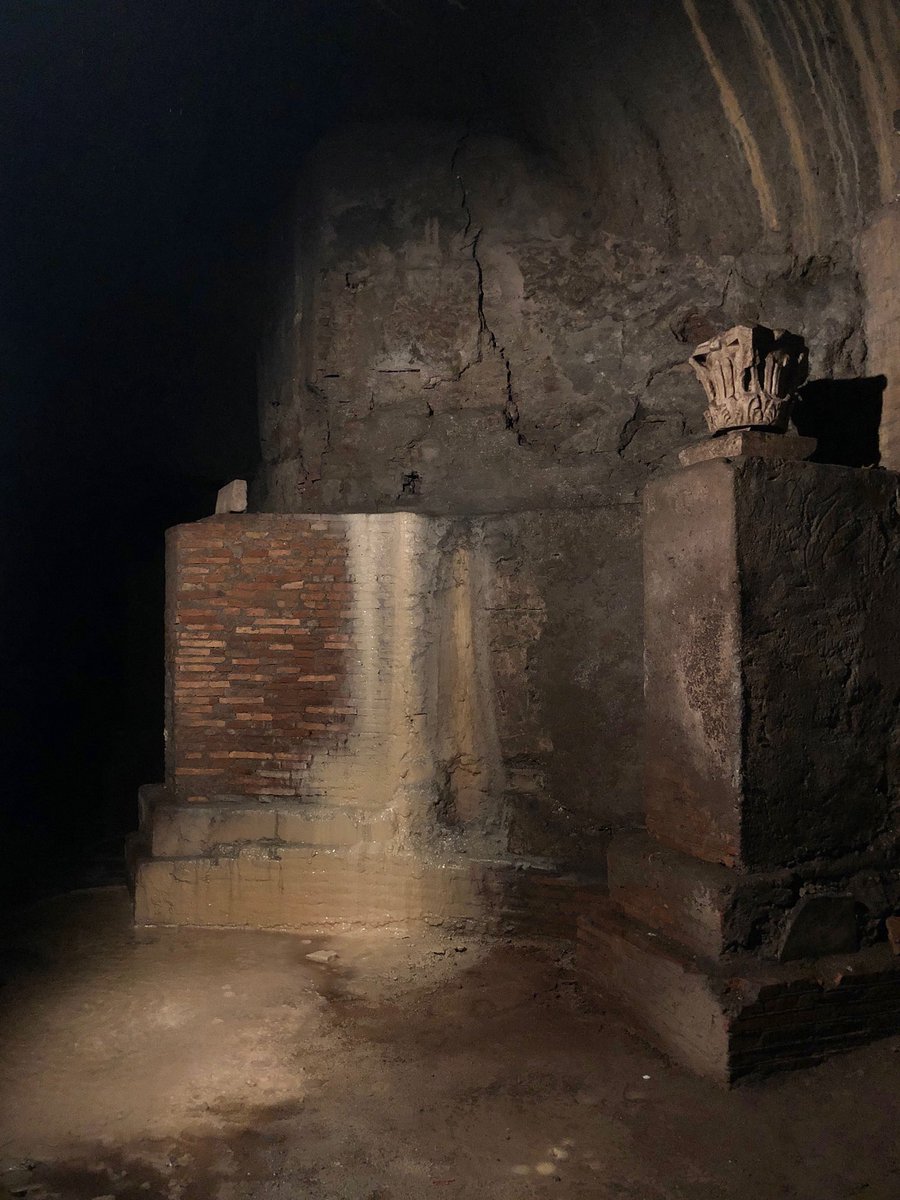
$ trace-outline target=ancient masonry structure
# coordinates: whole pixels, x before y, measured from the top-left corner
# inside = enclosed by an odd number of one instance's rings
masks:
[[[574,886],[536,863],[528,872],[508,855],[501,831],[506,767],[486,668],[488,631],[479,619],[479,535],[463,522],[397,514],[322,516],[224,514],[170,530],[168,544],[166,784],[142,790],[142,856],[136,866],[136,919],[143,923],[227,925],[298,929],[419,919],[455,926],[513,929],[533,920],[545,931],[574,933]]]
[[[900,968],[885,939],[885,924],[900,907],[896,813],[898,761],[900,519],[897,475],[804,462],[816,443],[770,431],[788,420],[783,406],[804,373],[801,350],[763,330],[739,329],[700,350],[694,362],[710,396],[709,425],[723,435],[682,453],[683,469],[648,486],[645,496],[644,557],[645,580],[646,830],[616,836],[609,850],[609,895],[586,902],[579,923],[577,956],[583,977],[671,1056],[723,1082],[759,1068],[793,1067],[900,1028]]]
[[[546,738],[520,698],[530,696],[529,653],[544,620],[526,591],[512,592],[502,565],[535,518],[454,518],[403,513],[322,515],[242,513],[243,496],[226,495],[219,515],[170,531],[168,545],[166,782],[142,794],[142,839],[134,865],[137,922],[302,929],[420,920],[455,928],[549,934],[572,940],[586,993],[623,1010],[635,1027],[672,1057],[723,1083],[752,1071],[814,1062],[831,1052],[900,1029],[900,966],[885,936],[900,908],[897,841],[900,533],[897,475],[809,462],[814,441],[785,434],[794,392],[806,375],[806,350],[800,338],[742,326],[698,348],[692,363],[708,393],[710,438],[682,452],[682,468],[653,481],[644,493],[645,827],[619,830],[608,847],[608,884],[565,871],[551,858],[519,853],[515,820],[545,789]]]

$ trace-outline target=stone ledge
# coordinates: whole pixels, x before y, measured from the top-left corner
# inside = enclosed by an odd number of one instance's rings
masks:
[[[773,460],[808,459],[816,449],[818,441],[814,438],[788,435],[757,430],[734,430],[721,435],[707,438],[684,448],[678,454],[680,464],[685,468],[698,463],[720,458],[757,457]]]
[[[219,858],[146,859],[138,863],[135,882],[135,920],[138,925],[158,924],[308,930],[355,924],[381,925],[418,918],[464,922],[481,916],[481,878],[464,866],[439,867],[407,855],[386,854],[375,847],[331,848],[285,847],[270,851],[257,847]]]
[[[900,905],[900,885],[896,851],[890,847],[851,854],[835,860],[814,860],[776,871],[748,873],[695,859],[656,840],[643,829],[615,834],[608,849],[608,880],[610,897],[625,915],[668,936],[690,951],[716,958],[726,953],[752,952],[773,959],[784,953],[784,933],[791,916],[803,901],[850,898],[869,914],[859,921],[858,935],[866,942],[879,934],[884,908],[891,912]],[[823,946],[819,954],[841,949]]]
[[[499,860],[445,860],[371,843],[352,846],[236,846],[221,856],[151,858],[139,853],[133,863],[136,925],[212,926],[307,931],[362,924],[377,925],[422,921],[452,929],[467,928],[515,936],[574,939],[579,898],[598,884],[579,876],[563,875],[553,870]]]
[[[703,862],[662,844],[642,830],[614,836],[608,849],[608,878],[610,897],[625,915],[667,935],[690,951],[716,958],[725,952],[727,945],[741,938],[734,921],[737,896],[753,889],[754,881],[722,865]],[[764,888],[767,900],[771,898],[771,886]],[[790,882],[790,873],[784,873],[783,885]]]
[[[155,858],[203,856],[220,847],[259,842],[275,844],[350,846],[363,842],[387,842],[395,833],[395,821],[391,813],[377,813],[367,809],[311,803],[261,803],[250,801],[245,803],[215,804],[180,804],[160,802],[155,805],[146,827],[150,833],[150,849]]]
[[[747,956],[727,958],[715,964],[619,913],[612,904],[597,904],[591,917],[579,919],[575,964],[587,988],[624,1014],[633,1029],[661,1051],[696,1072],[727,1086],[743,1075],[811,1065],[855,1045],[900,1032],[900,964],[885,944],[851,954],[780,965]]]

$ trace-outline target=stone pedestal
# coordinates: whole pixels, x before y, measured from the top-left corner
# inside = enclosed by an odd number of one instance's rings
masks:
[[[644,561],[645,573],[646,831],[615,839],[609,855],[609,898],[588,903],[579,927],[579,956],[583,974],[661,1048],[697,1070],[725,1082],[749,1070],[814,1061],[833,1050],[900,1028],[900,973],[885,941],[884,919],[900,909],[894,809],[900,796],[900,646],[898,476],[882,471],[860,471],[793,460],[740,456],[697,463],[649,486],[645,499]]]

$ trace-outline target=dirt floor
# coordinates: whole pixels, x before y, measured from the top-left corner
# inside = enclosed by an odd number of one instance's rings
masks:
[[[686,1074],[628,1035],[612,1017],[585,1007],[566,959],[545,948],[443,940],[439,928],[409,936],[397,931],[355,933],[311,940],[280,934],[132,929],[125,890],[106,887],[45,902],[4,938],[0,965],[0,1197],[201,1200],[264,1198],[332,1200],[577,1197],[653,1200],[687,1197],[709,1200],[896,1200],[900,1195],[900,1039],[881,1042],[812,1070],[725,1092]],[[305,955],[326,947],[339,955],[328,963],[310,962]]]

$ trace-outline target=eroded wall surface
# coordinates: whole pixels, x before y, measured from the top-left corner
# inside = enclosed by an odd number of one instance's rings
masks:
[[[497,56],[509,106],[518,113],[518,126],[554,154],[587,193],[588,202],[608,229],[657,244],[687,248],[707,256],[724,252],[745,255],[755,244],[768,250],[787,247],[799,257],[830,255],[853,237],[881,204],[890,203],[896,191],[897,153],[891,118],[898,101],[897,44],[898,12],[893,0],[662,0],[625,7],[608,2],[550,7],[544,0],[525,0],[518,21],[502,29],[503,44],[510,52]]]
[[[880,435],[881,459],[883,465],[895,471],[900,469],[900,293],[897,264],[900,241],[900,201],[896,201],[878,214],[860,239],[860,262],[866,297],[865,328],[870,369],[885,378]]]
[[[306,172],[299,200],[273,256],[272,315],[260,359],[260,409],[264,466],[255,486],[255,506],[275,512],[404,511],[465,518],[482,532],[493,691],[511,844],[516,852],[598,865],[609,828],[635,819],[640,807],[641,650],[640,491],[652,476],[675,467],[678,447],[703,432],[704,397],[685,361],[696,342],[739,320],[760,320],[802,331],[810,343],[813,375],[854,375],[864,371],[863,295],[848,248],[799,257],[782,243],[760,240],[741,253],[704,250],[606,232],[572,179],[511,140],[438,125],[398,125],[347,130],[321,146]]]
[[[565,177],[506,138],[470,136],[451,127],[400,125],[348,131],[322,146],[303,180],[299,205],[273,258],[273,316],[260,361],[260,408],[264,465],[257,495],[259,506],[285,512],[396,508],[461,513],[632,502],[650,474],[673,462],[674,449],[703,428],[701,393],[685,363],[697,341],[742,319],[802,330],[810,343],[813,374],[853,375],[863,369],[861,288],[848,250],[806,258],[761,241],[740,254],[699,254],[606,232]]]

